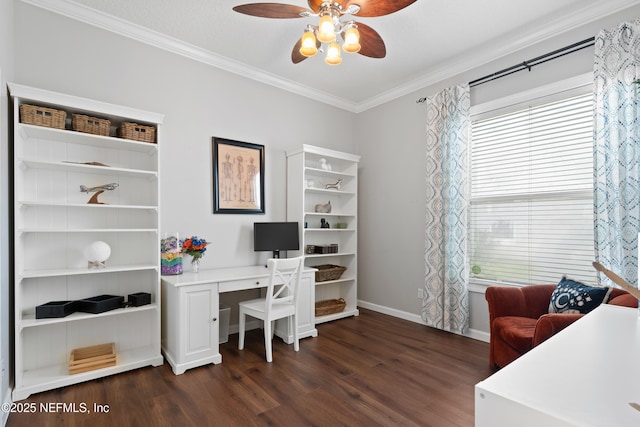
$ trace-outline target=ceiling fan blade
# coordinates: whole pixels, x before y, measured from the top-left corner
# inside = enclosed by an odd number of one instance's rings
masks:
[[[253,3],[251,4],[246,4],[233,7],[233,10],[239,13],[259,17],[282,19],[293,18],[301,18],[301,12],[311,12],[307,9],[299,6],[277,3]]]
[[[298,39],[297,43],[294,46],[291,56],[292,62],[295,64],[299,63],[308,58],[308,57],[301,54],[300,50],[302,39]],[[322,44],[317,39],[316,41],[316,48],[319,50]]]
[[[345,11],[350,5],[356,5],[360,7],[360,11],[355,15],[359,17],[374,17],[387,15],[398,11],[414,3],[417,0],[348,0],[344,6]],[[309,1],[311,7],[312,0]]]
[[[320,9],[320,7],[324,0],[308,0],[308,4],[311,9],[312,9],[314,13],[318,13]]]
[[[359,22],[355,22],[358,28],[360,36],[360,42],[361,48],[358,53],[364,56],[375,58],[384,58],[386,55],[386,47],[384,42],[380,35],[375,30],[368,26]]]

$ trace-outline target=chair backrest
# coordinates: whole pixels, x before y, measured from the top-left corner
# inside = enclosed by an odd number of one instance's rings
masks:
[[[288,304],[292,303],[294,308],[296,306],[298,291],[301,280],[301,274],[303,267],[303,257],[296,257],[294,258],[272,258],[268,260],[267,265],[270,271],[270,278],[267,290],[266,301],[266,309],[269,310],[273,305],[282,304]]]

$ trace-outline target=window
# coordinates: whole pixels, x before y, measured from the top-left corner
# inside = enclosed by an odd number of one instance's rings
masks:
[[[592,92],[559,100],[540,102],[519,110],[492,116],[472,119],[470,239],[471,278],[519,284],[557,283],[563,275],[585,282],[594,282],[597,274],[591,265],[594,256],[593,231],[593,118]]]

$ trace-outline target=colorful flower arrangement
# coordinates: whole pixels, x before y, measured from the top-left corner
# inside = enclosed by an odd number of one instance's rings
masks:
[[[200,260],[204,254],[208,243],[205,239],[201,239],[196,236],[191,237],[183,240],[181,242],[183,253],[185,253],[192,256],[193,258],[192,262],[196,262]]]

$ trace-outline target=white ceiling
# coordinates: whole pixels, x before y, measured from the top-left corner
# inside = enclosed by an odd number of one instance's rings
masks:
[[[373,18],[355,18],[375,29],[385,41],[388,55],[382,59],[373,59],[358,55],[343,54],[343,63],[337,66],[327,66],[319,55],[294,65],[291,61],[291,51],[308,23],[316,24],[317,18],[279,19],[260,18],[236,13],[231,8],[237,5],[262,1],[252,0],[22,0],[175,52],[354,112],[362,111],[502,56],[640,2],[633,0],[421,0],[394,14]],[[272,0],[278,2],[307,7],[306,0]]]

